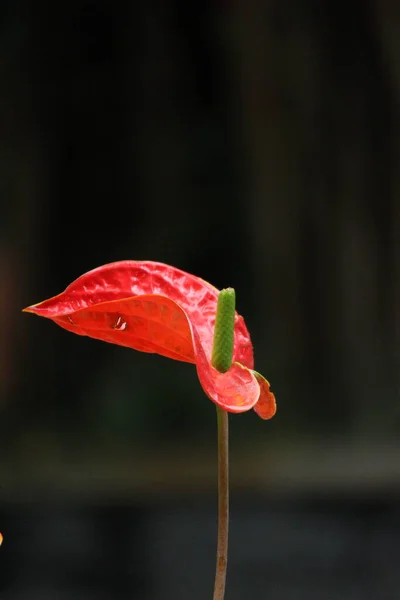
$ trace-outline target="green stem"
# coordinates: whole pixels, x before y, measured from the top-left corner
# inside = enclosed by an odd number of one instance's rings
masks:
[[[218,533],[216,569],[213,600],[224,600],[226,580],[228,552],[229,506],[229,428],[228,413],[217,405],[218,457]],[[231,366],[232,362],[234,343],[235,297],[235,291],[231,287],[220,291],[218,298],[213,340],[211,363],[216,370],[222,373],[227,372]]]
[[[228,550],[229,514],[229,428],[228,413],[224,410],[217,406],[218,456],[218,535],[217,550],[216,569],[213,600],[223,600],[225,595],[225,589],[227,568]]]

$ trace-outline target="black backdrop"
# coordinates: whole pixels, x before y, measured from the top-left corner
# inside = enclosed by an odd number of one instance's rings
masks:
[[[399,400],[399,181],[400,17],[394,2],[358,2],[345,6],[335,2],[252,1],[119,3],[79,1],[64,3],[3,0],[0,9],[0,199],[0,299],[1,437],[0,529],[6,538],[0,554],[0,587],[7,598],[177,597],[212,579],[215,531],[205,524],[214,518],[215,431],[213,408],[203,395],[192,367],[69,335],[54,325],[20,313],[20,308],[56,294],[82,273],[98,265],[125,258],[163,261],[197,274],[218,287],[234,286],[255,346],[256,368],[271,381],[279,403],[276,419],[264,424],[252,413],[232,418],[233,489],[243,508],[237,513],[239,549],[255,544],[264,558],[252,569],[237,570],[230,597],[265,596],[259,585],[272,586],[273,598],[339,596],[310,566],[319,554],[328,557],[324,568],[341,581],[340,598],[396,598],[397,574],[390,564],[379,566],[362,588],[362,576],[373,554],[386,551],[397,522]],[[285,531],[277,569],[272,569],[268,538],[276,509],[267,502],[256,517],[264,536],[250,541],[252,505],[276,492],[285,500],[276,521],[293,523]],[[318,525],[318,510],[339,524],[333,540],[320,548],[305,531]],[[200,550],[190,563],[184,535],[174,541],[174,520],[191,525]],[[294,578],[300,597],[286,586],[298,543],[307,549],[303,577]],[[182,573],[181,547],[188,556],[186,588],[168,587],[165,573]],[[344,576],[337,565],[348,552],[359,557]],[[152,541],[158,536],[171,545],[167,551]],[[152,572],[168,556],[164,575]],[[312,503],[304,516],[298,496]],[[345,494],[339,506],[324,501]],[[120,582],[119,589],[105,583],[108,576]],[[359,514],[357,525],[342,513]],[[203,573],[196,561],[207,561]]]

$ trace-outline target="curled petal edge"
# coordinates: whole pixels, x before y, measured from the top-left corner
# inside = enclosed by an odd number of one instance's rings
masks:
[[[270,383],[262,375],[257,372],[253,370],[252,372],[258,382],[260,388],[260,392],[258,401],[254,408],[255,411],[259,417],[265,420],[271,419],[275,415],[276,411],[276,401],[275,396],[270,390]]]

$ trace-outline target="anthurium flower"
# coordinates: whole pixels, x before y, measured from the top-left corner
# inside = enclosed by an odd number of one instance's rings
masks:
[[[69,285],[63,293],[27,308],[24,312],[30,312],[49,319],[71,332],[145,352],[154,353],[177,360],[195,364],[200,382],[207,396],[216,404],[228,412],[240,413],[253,408],[262,419],[270,419],[276,412],[275,398],[266,379],[253,370],[253,351],[249,333],[242,317],[235,313],[233,364],[224,374],[217,371],[211,364],[213,337],[219,290],[200,278],[168,265],[149,261],[122,261],[102,266],[83,275]]]

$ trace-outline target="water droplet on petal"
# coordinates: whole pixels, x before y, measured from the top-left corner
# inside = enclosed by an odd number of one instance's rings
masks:
[[[115,322],[112,326],[112,328],[119,331],[123,331],[127,329],[127,322],[120,316],[118,316]]]
[[[75,325],[74,321],[72,319],[69,315],[67,315],[67,319],[71,324]]]

